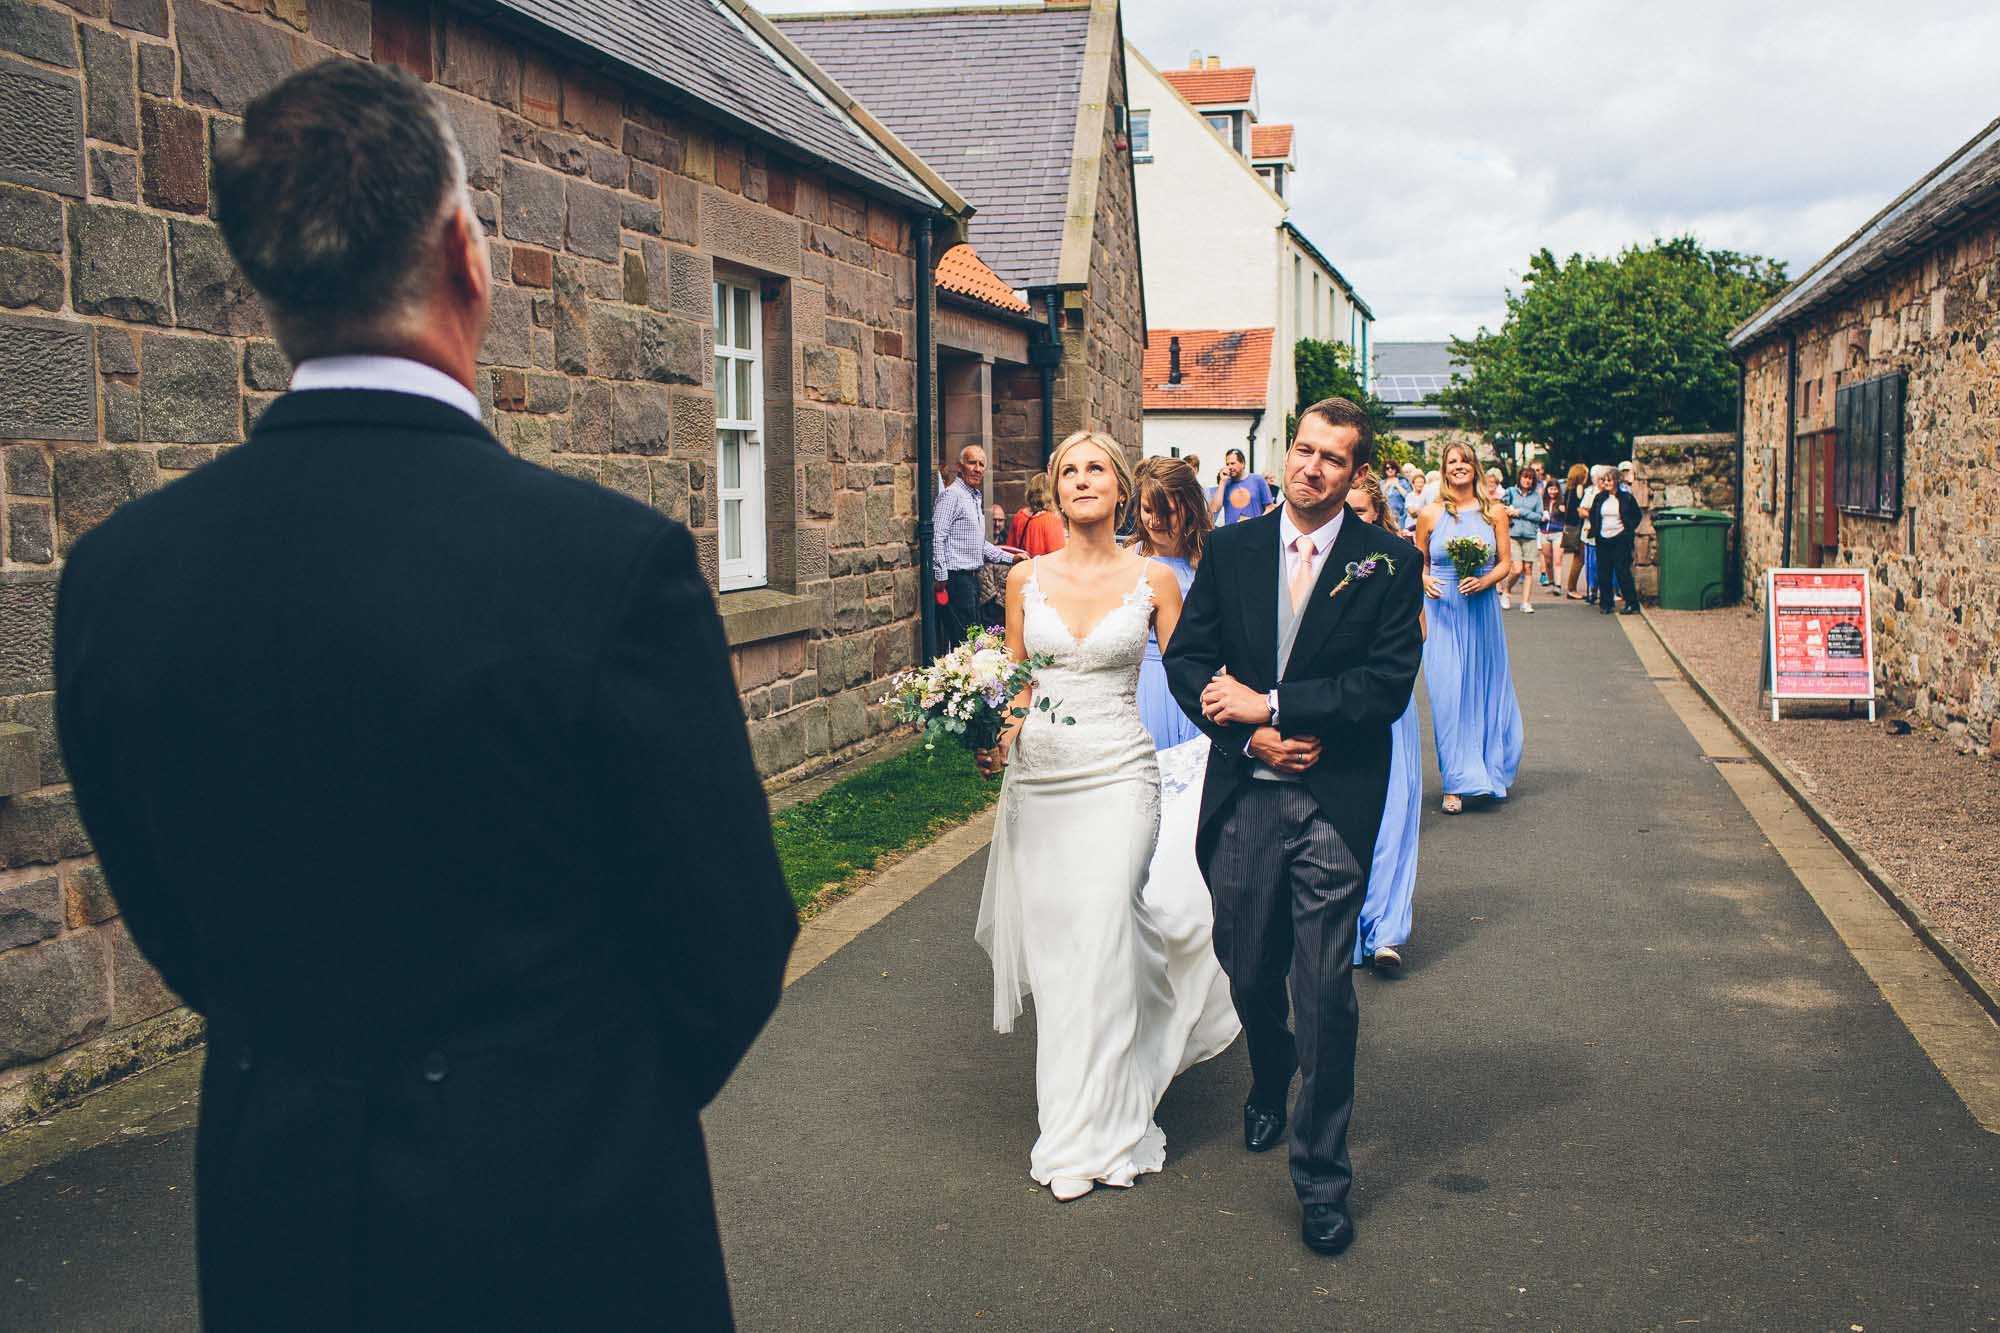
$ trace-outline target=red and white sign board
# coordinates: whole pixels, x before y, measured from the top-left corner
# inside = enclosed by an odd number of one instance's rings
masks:
[[[1794,568],[1766,570],[1766,628],[1773,721],[1778,720],[1780,699],[1839,699],[1868,701],[1870,721],[1876,716],[1870,584],[1866,570]]]

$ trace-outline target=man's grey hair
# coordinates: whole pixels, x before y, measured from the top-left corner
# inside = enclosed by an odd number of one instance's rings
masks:
[[[436,283],[444,224],[458,208],[470,206],[464,157],[443,106],[428,87],[398,68],[331,59],[286,79],[249,104],[240,136],[217,149],[214,176],[218,222],[233,255],[264,302],[279,340],[291,358],[363,349],[409,315]]]

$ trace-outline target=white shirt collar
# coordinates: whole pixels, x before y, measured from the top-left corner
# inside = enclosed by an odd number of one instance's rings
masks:
[[[1323,556],[1336,541],[1347,510],[1344,504],[1336,512],[1334,518],[1314,532],[1303,534],[1293,521],[1288,507],[1280,507],[1280,542],[1282,551],[1289,553],[1300,535],[1305,535],[1311,538],[1316,556]]]
[[[290,387],[293,392],[335,389],[362,389],[404,393],[429,398],[461,410],[478,422],[481,418],[478,400],[464,385],[439,370],[407,358],[375,355],[341,355],[307,359],[294,368]]]

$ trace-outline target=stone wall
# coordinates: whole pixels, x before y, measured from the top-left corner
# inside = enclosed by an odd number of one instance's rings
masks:
[[[1653,510],[1668,507],[1700,507],[1733,514],[1736,497],[1736,436],[1731,433],[1639,436],[1633,440],[1634,493],[1645,512],[1635,540],[1635,577],[1642,599],[1657,598],[1659,585],[1657,540],[1651,518]],[[1734,550],[1736,536],[1733,526],[1728,539],[1730,552]]]
[[[0,725],[0,905],[0,1129],[95,1080],[194,1041],[198,1029],[133,951],[78,824],[55,742],[48,654],[56,578],[71,543],[125,500],[171,481],[241,441],[262,408],[287,386],[289,370],[210,219],[209,156],[256,93],[292,71],[336,54],[394,60],[437,83],[464,148],[477,208],[493,237],[494,309],[478,391],[494,434],[518,456],[617,489],[690,525],[712,580],[717,552],[711,282],[719,272],[756,285],[765,298],[769,587],[720,597],[760,772],[777,779],[868,745],[883,732],[881,679],[914,658],[918,572],[912,560],[916,268],[909,220],[765,149],[714,131],[670,105],[422,0],[0,0],[0,357]]]
[[[1078,429],[1100,430],[1122,443],[1135,463],[1142,453],[1144,331],[1136,203],[1129,155],[1118,147],[1112,116],[1106,115],[1097,168],[1100,172],[1091,250],[1089,287],[1080,307],[1072,306],[1065,310],[1064,360],[1057,374],[1054,398],[1054,435],[1058,441]],[[1126,98],[1122,61],[1113,60],[1107,105],[1123,106]]]
[[[1894,520],[1839,514],[1838,547],[1826,552],[1830,564],[1869,569],[1874,589],[1878,676],[1890,699],[1913,710],[1970,749],[2000,754],[2000,465],[2000,221],[1988,220],[1879,275],[1797,328],[1796,433],[1833,428],[1838,388],[1896,370],[1907,371],[1903,513]],[[1744,447],[1746,584],[1760,600],[1762,571],[1784,561],[1786,355],[1781,334],[1755,347],[1749,356]],[[1803,508],[1794,514],[1793,563],[1804,563]],[[1767,485],[1775,503],[1768,513],[1758,501]]]

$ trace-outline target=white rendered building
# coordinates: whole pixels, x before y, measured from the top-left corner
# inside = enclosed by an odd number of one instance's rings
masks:
[[[1286,417],[1297,405],[1292,347],[1303,336],[1341,342],[1355,347],[1364,377],[1371,312],[1342,275],[1289,218],[1296,134],[1293,126],[1260,124],[1255,69],[1222,67],[1214,57],[1163,73],[1128,45],[1129,110],[1148,321],[1145,391],[1145,453],[1152,455],[1199,453],[1211,473],[1223,446],[1245,447],[1256,470],[1272,471],[1283,446]],[[1246,377],[1261,366],[1265,382],[1260,402],[1246,407]],[[1181,377],[1172,379],[1170,349],[1177,338],[1182,346]]]

